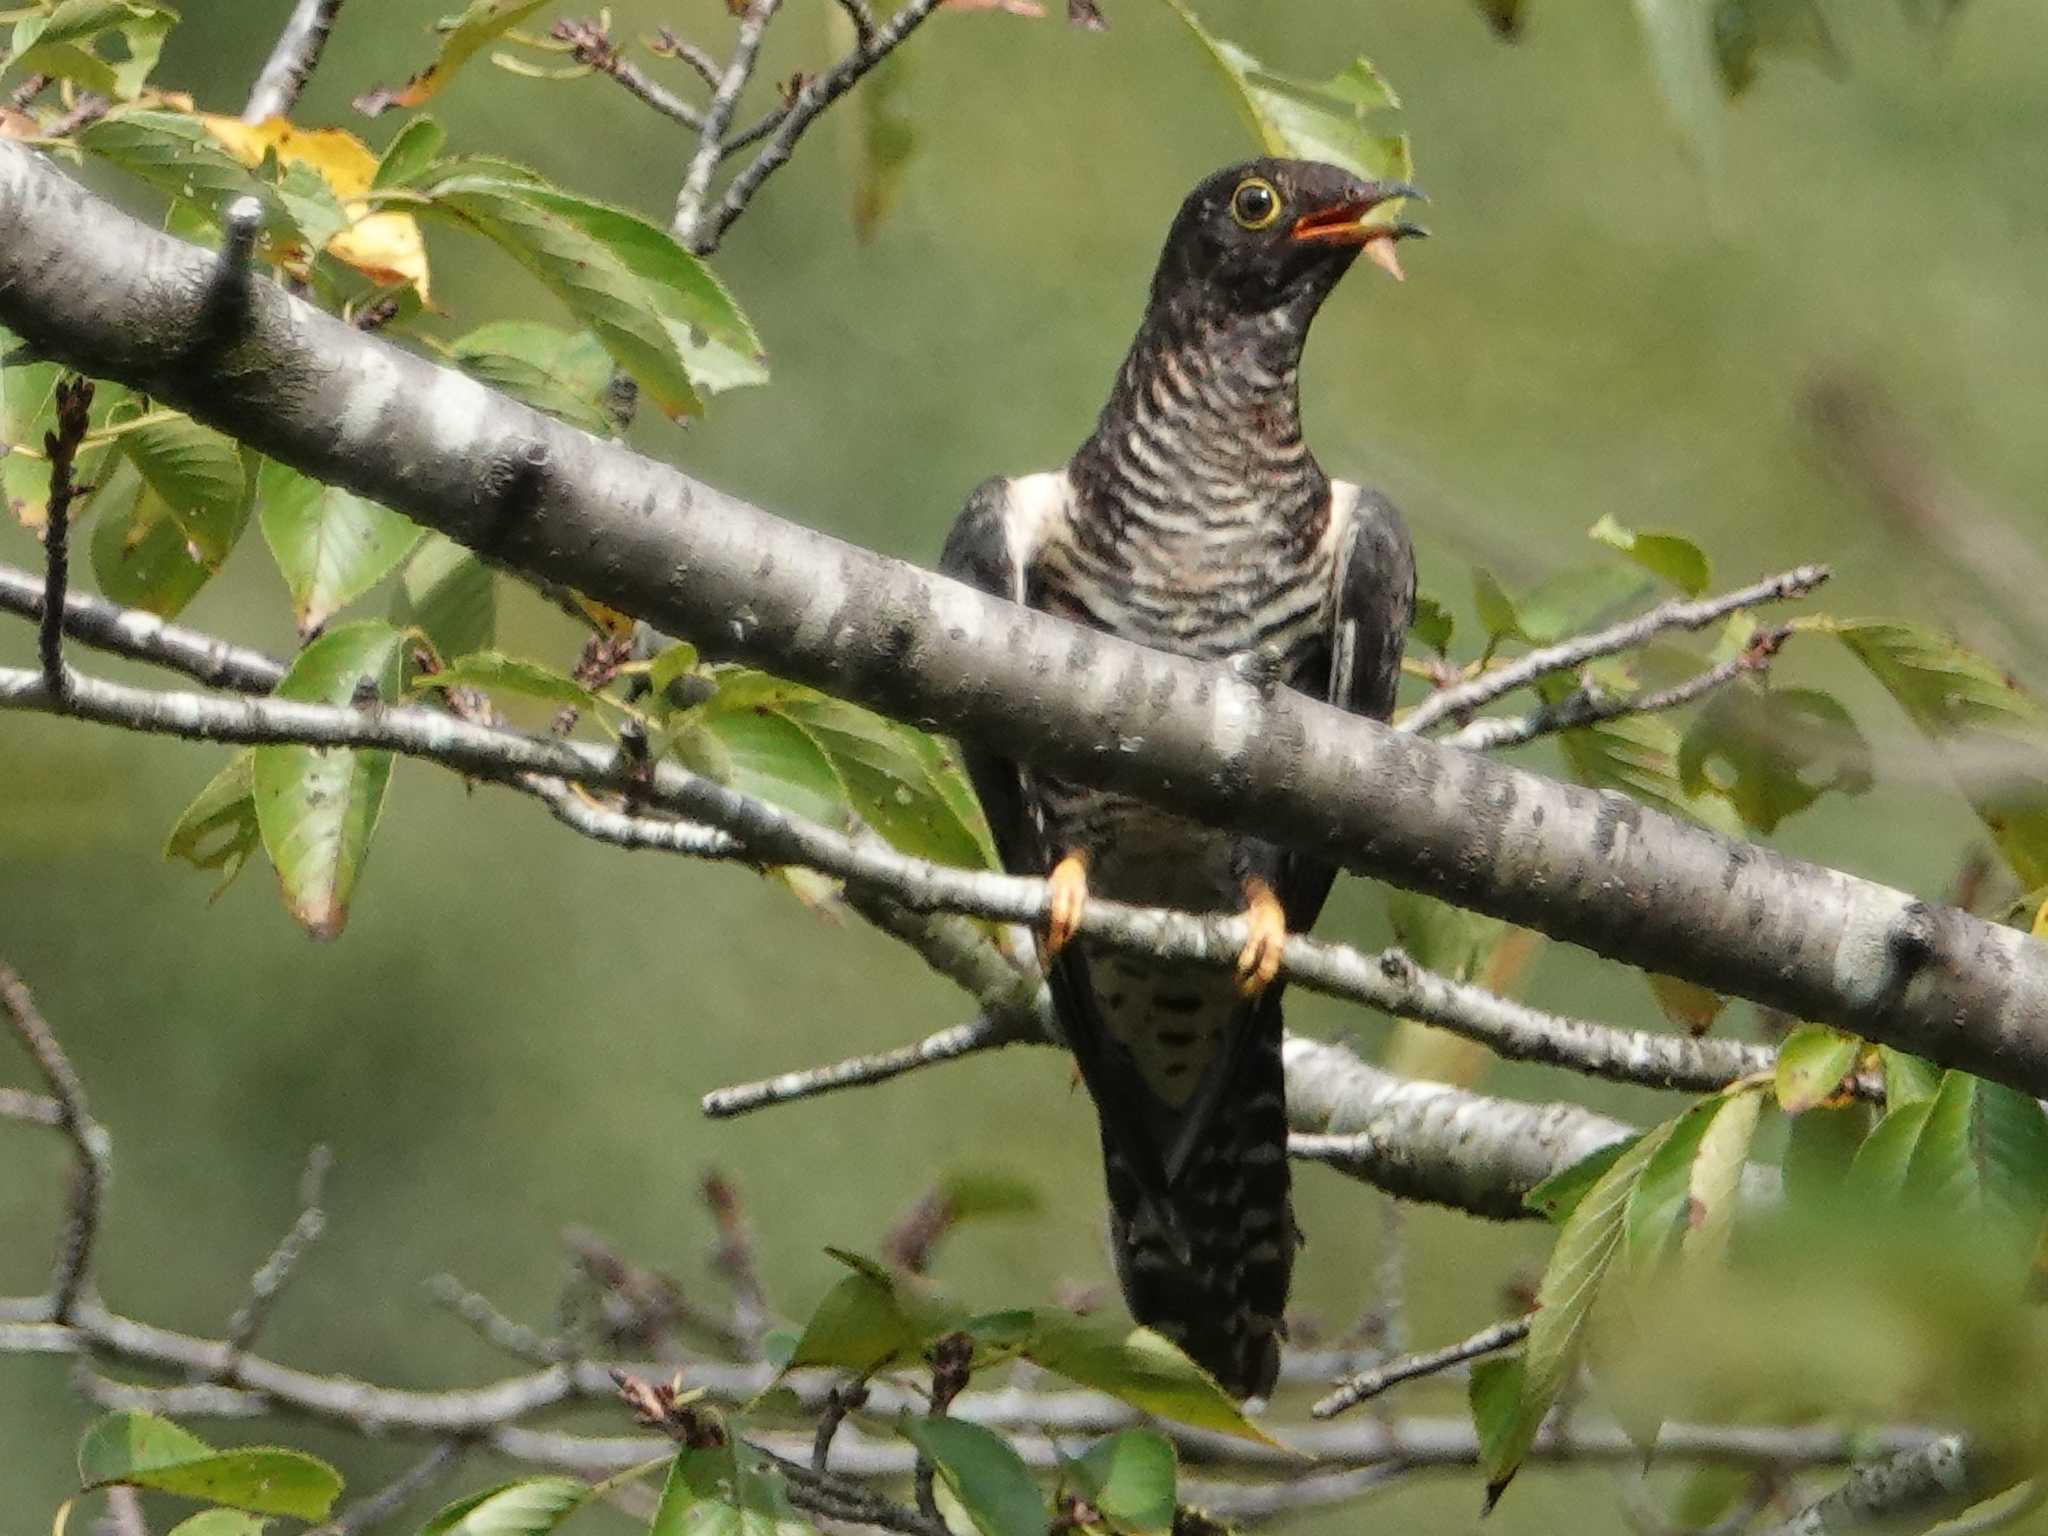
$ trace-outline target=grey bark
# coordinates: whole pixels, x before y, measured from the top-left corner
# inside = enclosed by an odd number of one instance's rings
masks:
[[[748,661],[924,726],[994,742],[1042,769],[1168,803],[1214,822],[1336,855],[1349,867],[1523,924],[1612,957],[1843,1027],[2038,1094],[2048,1094],[2048,946],[2014,931],[1664,816],[1617,794],[1580,789],[1377,726],[1284,690],[1266,696],[1222,668],[1152,652],[1036,614],[780,520],[690,477],[555,422],[298,302],[264,279],[217,281],[214,258],[120,214],[24,146],[0,142],[0,318],[39,354],[146,391],[305,472],[389,504],[495,560],[574,587],[694,640],[710,654]]]

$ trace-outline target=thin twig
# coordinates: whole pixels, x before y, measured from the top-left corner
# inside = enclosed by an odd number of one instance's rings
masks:
[[[1313,1405],[1312,1412],[1317,1419],[1326,1419],[1377,1396],[1400,1383],[1439,1372],[1512,1345],[1526,1337],[1531,1322],[1525,1317],[1494,1324],[1457,1343],[1432,1351],[1408,1356],[1356,1375]]]
[[[714,1269],[727,1280],[733,1295],[734,1329],[751,1355],[758,1354],[760,1341],[772,1323],[756,1260],[754,1239],[737,1187],[729,1178],[715,1169],[706,1172],[701,1185],[702,1195],[720,1236],[712,1261]]]
[[[0,1118],[51,1128],[61,1127],[64,1122],[64,1108],[56,1098],[12,1088],[0,1088]]]
[[[658,1350],[670,1331],[681,1328],[728,1355],[747,1357],[754,1346],[728,1315],[692,1301],[672,1275],[630,1261],[595,1232],[574,1226],[561,1235],[577,1269],[603,1296],[604,1337],[608,1341]]]
[[[314,72],[344,0],[299,0],[259,75],[243,112],[243,121],[253,123],[289,115]]]
[[[551,36],[569,46],[572,56],[581,64],[616,81],[631,94],[661,114],[694,130],[701,130],[705,121],[702,113],[644,73],[626,57],[596,21],[565,19],[555,22]]]
[[[726,1118],[847,1088],[877,1084],[924,1066],[954,1060],[999,1046],[1043,1038],[1016,1014],[987,1015],[933,1034],[911,1045],[711,1091],[699,1102],[704,1113],[711,1118]]]
[[[326,1524],[309,1530],[305,1536],[358,1536],[392,1517],[409,1501],[432,1486],[460,1460],[466,1448],[464,1441],[450,1439],[437,1443],[421,1458],[374,1493],[353,1504]]]
[[[1791,632],[1780,628],[1760,632],[1742,653],[1665,689],[1628,694],[1603,695],[1583,686],[1553,704],[1545,704],[1521,716],[1491,717],[1472,721],[1458,731],[1440,738],[1445,744],[1476,751],[1499,750],[1550,734],[1627,716],[1651,714],[1684,707],[1741,676],[1764,671]]]
[[[821,1475],[827,1472],[832,1442],[849,1414],[867,1404],[870,1390],[864,1381],[851,1381],[843,1384],[835,1384],[829,1391],[818,1422],[812,1448],[810,1465],[813,1472]]]
[[[56,425],[44,435],[44,449],[49,465],[45,533],[46,576],[43,590],[38,652],[46,687],[60,704],[70,693],[69,677],[63,662],[64,611],[68,585],[70,508],[79,488],[74,475],[76,455],[90,425],[89,414],[94,392],[92,380],[70,375],[57,383],[54,393]]]
[[[454,1275],[444,1273],[431,1278],[427,1283],[428,1295],[472,1328],[485,1342],[517,1359],[544,1366],[569,1358],[570,1352],[561,1342],[544,1337],[536,1331],[506,1316],[490,1299],[462,1284]]]
[[[89,1267],[109,1180],[109,1142],[104,1131],[91,1119],[83,1084],[49,1026],[38,1011],[28,987],[11,967],[0,961],[0,1004],[60,1108],[58,1126],[74,1146],[74,1169],[65,1222],[48,1294],[42,1299],[41,1316],[59,1325],[71,1322],[88,1284]]]
[[[789,103],[787,115],[758,155],[734,177],[716,207],[693,219],[693,237],[688,243],[699,255],[711,252],[768,178],[790,159],[799,138],[820,114],[885,58],[934,12],[942,0],[907,0],[890,18],[832,68],[806,82]]]
[[[1425,732],[1442,719],[1466,716],[1481,706],[1551,673],[1575,669],[1590,661],[1638,647],[1660,633],[1676,629],[1699,630],[1741,609],[1802,596],[1824,583],[1831,574],[1827,566],[1808,564],[1712,599],[1671,601],[1620,623],[1534,651],[1461,684],[1439,690],[1421,702],[1398,722],[1397,729],[1412,733]]]
[[[696,72],[708,87],[715,91],[720,84],[720,70],[716,61],[703,49],[683,38],[667,26],[658,29],[649,46],[657,55],[678,58]]]
[[[937,1340],[930,1351],[931,1373],[931,1398],[926,1418],[933,1419],[946,1417],[953,1403],[968,1385],[975,1341],[965,1332],[954,1332]],[[931,1521],[943,1523],[936,1501],[936,1468],[928,1457],[920,1453],[915,1460],[913,1479],[917,1507]]]
[[[249,1298],[230,1319],[226,1336],[231,1347],[238,1353],[252,1346],[302,1255],[323,1235],[326,1217],[322,1204],[325,1180],[332,1165],[331,1151],[324,1145],[316,1145],[309,1154],[299,1187],[300,1211],[292,1226],[251,1278]]]
[[[703,115],[699,144],[689,164],[678,197],[671,227],[679,243],[693,250],[700,250],[699,235],[704,216],[704,202],[721,156],[723,140],[731,123],[741,95],[751,78],[766,29],[779,8],[780,0],[749,0],[740,22],[731,55],[720,76],[712,98]]]

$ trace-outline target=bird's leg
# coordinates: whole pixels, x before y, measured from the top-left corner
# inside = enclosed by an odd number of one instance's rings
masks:
[[[1243,881],[1244,910],[1243,915],[1248,927],[1248,935],[1237,962],[1236,977],[1240,993],[1247,997],[1258,996],[1277,976],[1287,936],[1284,908],[1275,892],[1263,877],[1249,874]]]
[[[1071,849],[1059,860],[1048,876],[1049,897],[1044,956],[1048,959],[1057,954],[1076,934],[1088,897],[1088,863],[1086,853],[1079,849]]]

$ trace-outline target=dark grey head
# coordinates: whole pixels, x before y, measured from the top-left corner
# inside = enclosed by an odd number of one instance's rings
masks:
[[[1185,200],[1166,238],[1152,288],[1152,304],[1190,313],[1255,315],[1294,308],[1305,322],[1362,251],[1398,278],[1401,272],[1393,254],[1397,240],[1427,233],[1414,224],[1367,218],[1385,203],[1422,194],[1404,182],[1367,180],[1329,163],[1263,157],[1220,170],[1202,181]]]

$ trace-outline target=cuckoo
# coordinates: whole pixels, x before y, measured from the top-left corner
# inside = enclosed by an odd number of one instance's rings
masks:
[[[1143,318],[1093,432],[1061,470],[988,480],[973,493],[947,539],[940,569],[985,591],[1154,648],[1235,665],[1267,686],[1286,686],[1381,720],[1391,713],[1415,588],[1411,545],[1397,512],[1378,493],[1328,478],[1302,439],[1297,378],[1305,339],[1316,312],[1360,253],[1398,277],[1395,241],[1423,231],[1387,216],[1416,190],[1314,162],[1263,158],[1212,174],[1187,197],[1165,239]],[[984,744],[968,748],[967,764],[1007,869],[1049,879],[1049,918],[1040,943],[1058,1021],[1099,1114],[1115,1267],[1133,1317],[1171,1337],[1238,1397],[1268,1394],[1275,1382],[1296,1234],[1287,1165],[1279,962],[1286,935],[1312,926],[1335,879],[1331,860],[1184,819],[1169,808],[1037,773]],[[1245,915],[1248,936],[1234,974],[1100,949],[1075,931],[1090,892],[1128,902]]]

